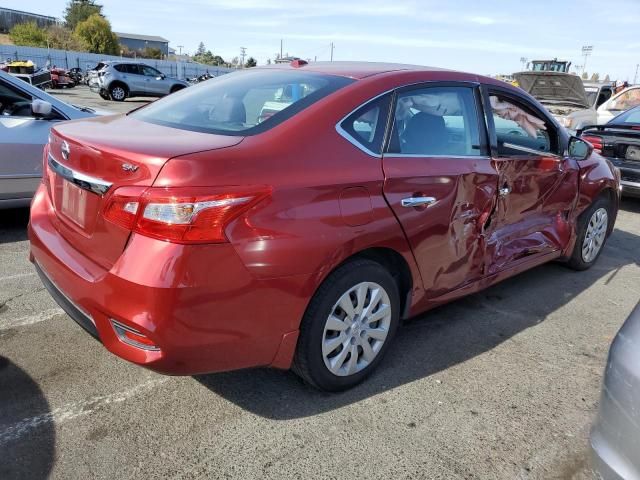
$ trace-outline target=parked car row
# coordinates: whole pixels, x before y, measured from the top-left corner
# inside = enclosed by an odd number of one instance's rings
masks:
[[[180,90],[190,85],[188,82],[174,78],[168,77],[155,68],[140,62],[126,61],[106,61],[100,63],[89,72],[88,84],[92,92],[98,93],[105,100],[123,101],[128,98],[135,97],[161,97]]]

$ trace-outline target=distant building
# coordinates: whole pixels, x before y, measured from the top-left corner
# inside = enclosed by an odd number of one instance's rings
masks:
[[[118,39],[120,44],[121,44],[133,51],[143,50],[146,48],[155,48],[160,49],[165,59],[169,54],[169,40],[162,37],[114,32]]]
[[[31,22],[35,22],[39,27],[44,28],[59,23],[58,18],[27,12],[21,11],[0,7],[0,33],[8,33],[12,27],[18,24]]]

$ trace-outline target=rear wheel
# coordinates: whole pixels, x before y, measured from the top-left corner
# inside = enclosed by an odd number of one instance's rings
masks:
[[[123,101],[127,98],[127,93],[126,88],[121,85],[117,84],[115,85],[110,87],[109,92],[111,99],[115,101]]]
[[[329,276],[315,294],[301,323],[300,334],[293,366],[293,370],[308,383],[322,390],[337,391],[349,388],[364,380],[378,365],[392,340],[398,325],[400,305],[398,288],[391,274],[378,263],[365,259],[352,261],[339,268]]]
[[[585,270],[591,267],[596,261],[601,253],[606,242],[609,229],[609,224],[611,216],[610,212],[611,208],[610,202],[605,197],[600,197],[579,217],[576,243],[568,264],[572,268],[576,270]]]

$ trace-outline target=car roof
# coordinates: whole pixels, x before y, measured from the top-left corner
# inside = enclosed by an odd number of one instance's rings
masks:
[[[396,71],[447,71],[444,69],[435,67],[396,63],[368,62],[334,61],[336,62],[315,62],[305,63],[299,66],[293,66],[294,62],[257,67],[261,69],[271,69],[294,70],[307,71],[347,77],[355,79],[360,79],[379,74]]]

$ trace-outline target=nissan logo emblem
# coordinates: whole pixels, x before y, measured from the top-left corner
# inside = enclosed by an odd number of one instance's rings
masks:
[[[61,146],[61,150],[62,156],[65,160],[68,160],[70,153],[70,148],[69,144],[65,141],[63,141]]]

